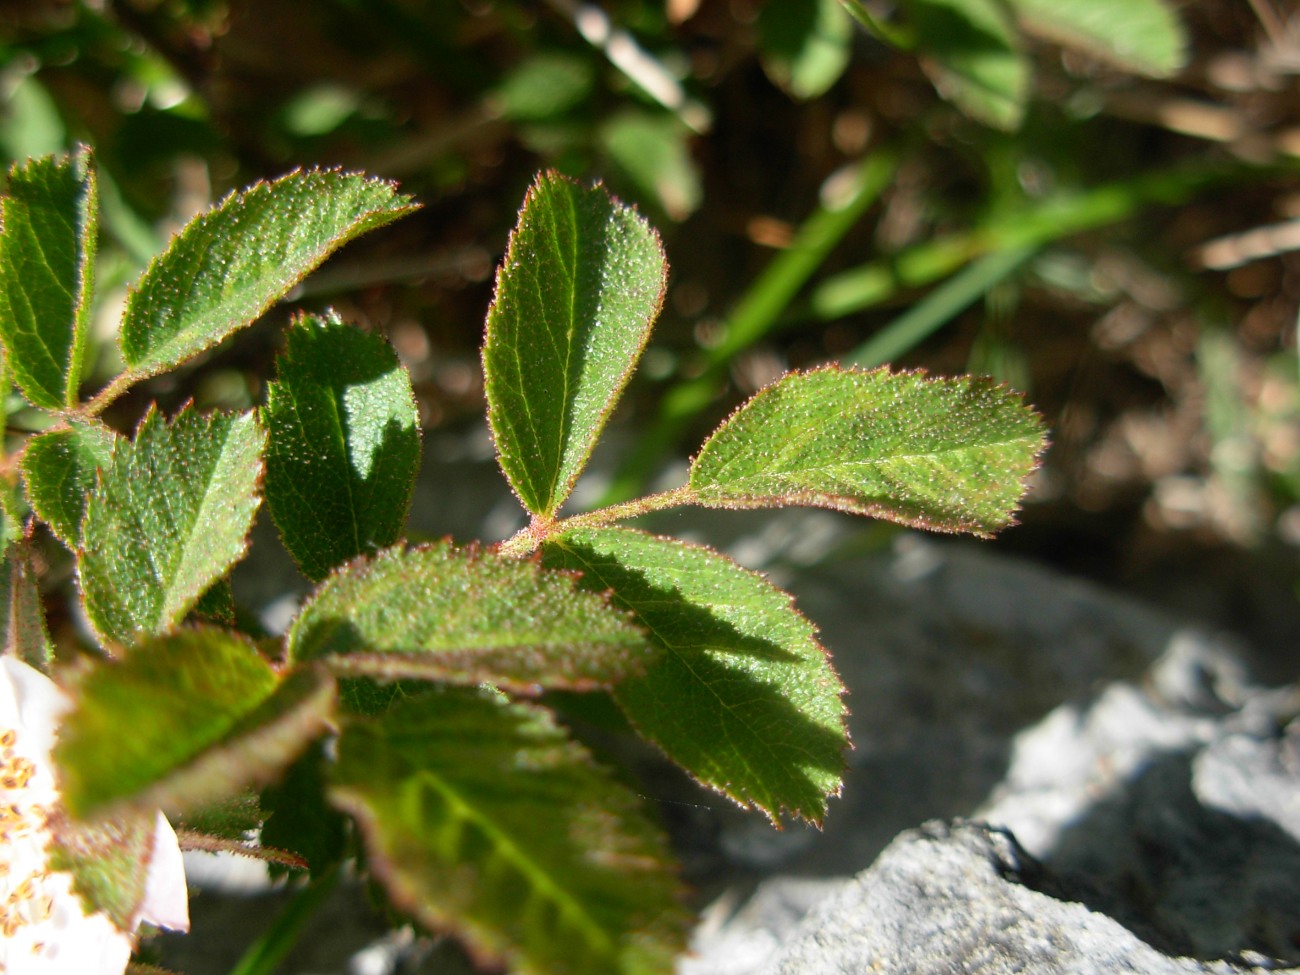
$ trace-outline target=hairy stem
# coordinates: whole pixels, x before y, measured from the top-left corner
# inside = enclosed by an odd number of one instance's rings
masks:
[[[532,553],[549,537],[580,529],[604,527],[626,519],[677,506],[693,503],[696,495],[688,484],[675,489],[612,505],[563,519],[543,519],[537,518],[510,538],[498,544],[496,550],[503,555],[521,557]]]

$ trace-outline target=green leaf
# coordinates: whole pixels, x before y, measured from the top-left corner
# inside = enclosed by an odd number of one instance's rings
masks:
[[[55,825],[55,836],[49,848],[52,869],[72,874],[74,890],[90,912],[99,911],[107,915],[121,931],[133,931],[138,921],[138,910],[145,898],[148,872],[152,858],[158,812],[154,810],[137,810],[123,813],[109,821],[85,823],[60,819]]]
[[[699,171],[690,150],[691,131],[673,114],[636,111],[618,113],[600,128],[600,139],[613,161],[627,173],[641,194],[656,201],[673,220],[683,220],[698,208],[703,195]]]
[[[44,673],[48,671],[54,653],[46,623],[45,614],[37,577],[31,561],[30,545],[26,538],[20,537],[8,543],[0,560],[0,636],[3,640],[2,653],[13,655]]]
[[[169,425],[152,408],[140,425],[133,442],[118,443],[112,462],[88,503],[77,561],[80,585],[88,617],[104,641],[126,647],[143,635],[162,632],[178,622],[212,584],[224,576],[245,551],[252,520],[260,501],[261,455],[267,437],[251,413],[201,415],[187,407]]]
[[[338,674],[394,679],[406,677],[474,684],[486,681],[521,692],[537,693],[542,687],[576,689],[602,688],[644,668],[651,654],[645,636],[601,596],[576,589],[572,577],[488,552],[466,552],[441,543],[410,550],[391,549],[368,561],[357,561],[329,578],[306,605],[288,635],[289,655],[294,661],[328,657],[327,665]]]
[[[553,172],[541,175],[528,193],[497,278],[496,293],[487,317],[484,364],[489,416],[502,469],[525,507],[536,516],[552,518],[567,498],[640,355],[662,304],[668,270],[657,233],[633,210],[612,199],[600,185],[586,188]]]
[[[80,544],[81,528],[88,497],[95,488],[98,471],[109,469],[115,446],[119,438],[111,429],[96,421],[73,420],[64,428],[49,431],[28,439],[21,461],[21,466],[32,508],[61,542],[75,551]]]
[[[48,409],[62,409],[76,404],[92,291],[98,215],[96,186],[90,151],[84,147],[69,158],[45,157],[10,170],[8,192],[0,201],[0,335],[14,379],[32,405]]]
[[[543,564],[582,571],[584,584],[596,590],[612,589],[614,602],[631,610],[664,652],[644,676],[620,683],[614,693],[633,726],[700,781],[743,805],[761,809],[775,822],[784,810],[818,824],[825,814],[827,795],[838,794],[847,743],[841,685],[816,637],[814,627],[794,608],[791,597],[755,573],[708,549],[627,529],[573,531],[544,543]]]
[[[589,96],[595,81],[595,74],[591,60],[583,56],[556,51],[534,54],[511,70],[494,93],[502,115],[514,121],[535,121],[555,118],[575,107]]]
[[[850,19],[838,0],[769,0],[760,13],[758,24],[764,70],[772,81],[795,97],[804,100],[815,98],[828,90],[842,74],[849,61],[852,32]]]
[[[260,841],[263,846],[288,851],[301,858],[316,875],[341,861],[346,854],[348,834],[345,817],[327,803],[325,797],[326,764],[332,764],[327,743],[322,741],[315,744],[296,760],[280,780],[263,790],[260,804],[269,814],[262,825]],[[271,872],[273,876],[284,870],[273,866]]]
[[[1015,130],[1020,124],[1030,92],[1031,64],[1022,50],[1011,16],[1001,0],[905,0],[904,6],[915,35],[915,48],[939,93],[971,117],[1002,130]]]
[[[277,360],[278,380],[269,384],[267,403],[261,414],[268,431],[266,497],[284,544],[309,579],[320,581],[336,566],[356,556],[372,552],[396,542],[405,524],[420,461],[419,417],[409,375],[383,337],[362,332],[331,315],[325,318],[305,316],[289,330],[286,350]]]
[[[1185,29],[1175,8],[1162,0],[1008,0],[1025,29],[1064,46],[1078,48],[1127,68],[1156,77],[1169,77],[1182,68],[1186,62],[1188,42]]]
[[[180,364],[253,321],[340,246],[366,232],[386,224],[414,210],[414,204],[389,183],[355,174],[318,170],[291,173],[271,183],[259,183],[222,201],[218,206],[189,223],[150,265],[128,297],[118,343],[133,379],[156,374]]]
[[[1041,421],[1014,393],[986,378],[930,378],[919,372],[861,371],[829,367],[805,373],[793,373],[756,394],[711,435],[692,464],[688,481],[696,502],[710,507],[757,508],[786,505],[808,505],[873,516],[916,527],[988,536],[1012,523],[1027,477],[1035,468],[1046,441]]]
[[[629,975],[670,972],[673,956],[685,946],[679,891],[664,840],[646,819],[634,797],[593,764],[587,752],[564,735],[547,712],[479,689],[447,689],[409,699],[378,721],[359,721],[344,728],[330,799],[357,820],[366,844],[367,862],[399,910],[408,912],[429,929],[455,931],[479,960],[525,975]]]
[[[201,808],[249,785],[266,783],[284,770],[309,743],[324,732],[333,712],[334,684],[317,669],[301,669],[281,678],[247,641],[228,631],[203,627],[145,641],[120,660],[103,663],[86,673],[75,688],[75,708],[64,720],[55,752],[64,803],[74,816],[101,818],[126,809],[159,808],[176,813]]]

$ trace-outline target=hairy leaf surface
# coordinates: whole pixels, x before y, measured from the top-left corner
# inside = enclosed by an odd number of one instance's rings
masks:
[[[552,172],[541,176],[528,193],[497,278],[496,294],[488,314],[484,361],[489,417],[502,469],[524,506],[534,515],[552,517],[567,498],[640,355],[661,306],[666,285],[667,265],[658,235],[636,211],[617,202],[600,186],[584,187]]]
[[[967,377],[934,379],[918,373],[848,370],[831,367],[787,376],[752,397],[709,438],[692,464],[689,479],[696,501],[710,507],[754,508],[785,505],[809,505],[874,516],[916,527],[989,535],[1009,525],[1046,441],[1041,421],[1015,394],[990,380]]]
[[[99,635],[108,642],[126,646],[144,635],[162,632],[179,621],[211,585],[223,576],[246,550],[247,535],[260,500],[261,456],[266,437],[252,413],[201,415],[187,408],[168,424],[152,409],[141,423],[132,442],[119,443],[110,466],[88,504],[78,556],[79,579],[87,614]]]
[[[914,32],[916,51],[939,92],[970,117],[1004,130],[1019,128],[1030,93],[1031,64],[1020,43],[1011,15],[1002,0],[905,0],[903,5]]]
[[[333,713],[333,683],[317,669],[300,669],[281,679],[248,641],[226,631],[204,626],[145,641],[120,660],[99,665],[83,676],[74,691],[76,706],[63,723],[56,755],[65,805],[75,816],[88,817],[123,808],[162,808],[170,812],[198,809],[251,784],[261,784],[276,776],[315,738],[324,732]]]
[[[83,148],[68,158],[44,157],[10,169],[7,195],[0,199],[0,334],[10,371],[28,401],[42,408],[59,409],[75,405],[92,293],[98,215],[96,183],[89,150]]]
[[[97,471],[109,469],[118,435],[98,421],[70,421],[66,428],[52,430],[28,439],[21,462],[29,499],[34,511],[50,528],[57,538],[75,552],[80,543],[81,525],[88,497],[96,486]]]
[[[815,635],[814,627],[794,608],[791,597],[755,573],[708,549],[627,529],[602,529],[571,532],[544,543],[544,564],[579,570],[590,588],[612,590],[615,603],[630,609],[664,652],[644,676],[624,681],[615,690],[616,698],[635,727],[703,783],[746,806],[758,807],[774,820],[786,811],[817,824],[824,818],[827,796],[838,793],[847,742],[841,685]]]
[[[0,639],[4,640],[0,652],[16,656],[41,672],[47,672],[53,656],[53,648],[48,631],[38,578],[32,563],[29,539],[20,537],[8,543],[0,560]]]
[[[285,545],[309,579],[320,582],[337,564],[395,543],[405,525],[420,460],[419,418],[409,375],[390,346],[380,336],[367,334],[332,315],[325,318],[303,317],[289,330],[287,348],[277,361],[277,381],[269,383],[267,403],[261,414],[268,431],[266,491],[268,505]]]
[[[602,597],[575,588],[572,577],[488,552],[466,552],[444,543],[408,550],[391,549],[369,561],[357,561],[327,579],[301,613],[288,635],[289,654],[297,661],[329,656],[327,663],[337,674],[391,678],[408,677],[473,684],[485,681],[526,693],[548,688],[587,689],[607,685],[644,668],[652,653],[644,635]]]
[[[49,848],[52,869],[72,874],[75,891],[85,906],[105,913],[121,930],[133,930],[138,920],[138,911],[146,895],[147,878],[155,840],[158,814],[156,810],[134,810],[125,812],[111,821],[90,823],[62,820],[57,823],[55,836]]]
[[[1185,30],[1175,9],[1163,0],[1011,0],[1011,5],[1028,30],[1065,46],[1080,48],[1124,67],[1157,77],[1167,77],[1177,72],[1186,62],[1188,41]]]
[[[176,366],[250,323],[341,245],[414,210],[414,204],[389,183],[355,174],[315,170],[294,172],[271,183],[259,183],[231,196],[187,225],[160,256],[152,262],[128,298],[118,344],[131,373],[137,377],[152,375]]]
[[[330,796],[339,807],[356,818],[365,841],[369,866],[400,910],[408,911],[429,929],[455,931],[480,960],[503,963],[522,975],[647,975],[671,971],[672,957],[685,946],[679,891],[664,840],[645,817],[634,797],[594,764],[587,752],[567,737],[546,711],[483,690],[448,688],[407,700],[377,721],[359,721],[344,728]]]

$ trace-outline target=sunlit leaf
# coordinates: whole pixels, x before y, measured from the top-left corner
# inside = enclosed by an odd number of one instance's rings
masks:
[[[127,646],[143,635],[162,632],[179,621],[213,583],[224,576],[245,551],[249,529],[258,505],[265,434],[251,413],[201,415],[188,408],[168,424],[152,409],[141,423],[132,442],[119,442],[111,464],[88,503],[78,556],[79,581],[88,617],[101,637],[110,643]]]
[[[1031,64],[1020,44],[1010,12],[1001,0],[905,0],[904,6],[922,64],[941,94],[973,118],[1001,129],[1014,130],[1020,125],[1030,92]]]
[[[98,215],[95,177],[89,149],[83,148],[69,158],[42,157],[10,170],[7,193],[0,200],[0,335],[9,369],[28,401],[37,406],[55,410],[76,404],[92,291]]]
[[[156,810],[134,810],[124,812],[110,821],[90,823],[61,820],[49,849],[51,868],[72,874],[75,888],[83,903],[105,914],[122,930],[133,930],[137,922],[136,914],[146,895],[146,883],[156,835]]]
[[[842,74],[849,61],[852,35],[851,23],[839,0],[768,0],[760,12],[758,24],[764,70],[773,81],[799,99],[814,99],[829,89]]]
[[[708,439],[690,467],[689,483],[697,502],[712,507],[755,508],[788,505],[808,505],[873,516],[915,527],[989,535],[1012,523],[1028,477],[1046,443],[1041,420],[1017,395],[990,380],[967,377],[932,379],[919,372],[864,371],[829,368],[789,375],[755,395]]]
[[[97,666],[83,676],[74,690],[76,706],[64,721],[55,753],[65,805],[77,817],[97,816],[111,810],[161,808],[173,813],[200,808],[251,784],[262,784],[277,776],[314,739],[325,731],[333,710],[333,684],[318,671],[306,668],[282,677],[242,637],[214,628],[198,628],[144,641],[122,659]]]
[[[286,547],[308,577],[319,582],[334,567],[358,555],[372,552],[396,542],[405,524],[420,460],[419,418],[409,375],[383,337],[363,332],[332,315],[325,318],[303,317],[289,331],[285,352],[277,359],[277,380],[268,385],[267,404],[261,414],[268,431],[266,491],[268,505]]]
[[[555,173],[542,174],[528,193],[497,278],[496,294],[488,315],[484,359],[489,416],[502,469],[522,502],[533,515],[552,517],[568,496],[644,346],[664,298],[667,268],[658,235],[635,211],[611,198],[601,186],[584,187]]]
[[[814,822],[823,820],[827,796],[838,793],[847,742],[841,686],[810,623],[793,607],[791,598],[758,575],[705,548],[625,529],[569,532],[544,544],[544,563],[582,571],[584,584],[598,590],[611,589],[615,603],[630,609],[664,652],[644,676],[620,683],[614,694],[633,725],[700,781],[744,805],[760,808],[775,820],[785,811]]]
[[[569,53],[546,51],[529,57],[508,73],[494,94],[499,103],[502,115],[515,121],[534,121],[559,116],[585,99],[593,88],[595,73],[590,59]]]
[[[673,956],[685,946],[679,891],[664,840],[646,818],[634,796],[607,776],[540,708],[511,703],[488,691],[451,688],[407,700],[379,720],[358,721],[344,728],[330,798],[356,819],[365,841],[368,865],[396,905],[430,929],[456,932],[480,961],[504,964],[521,975],[661,975],[671,970]]]
[[[120,438],[108,427],[96,421],[71,421],[68,425],[30,438],[25,446],[21,464],[29,498],[34,511],[49,527],[56,537],[71,549],[76,550],[80,543],[81,525],[88,497],[95,487],[97,472],[110,468],[115,444]]]
[[[536,692],[540,687],[582,689],[605,686],[644,668],[651,654],[644,635],[601,596],[576,589],[569,574],[543,571],[537,565],[484,552],[465,552],[444,543],[410,550],[392,549],[368,561],[358,561],[327,579],[300,614],[288,637],[289,653],[295,661],[328,657],[327,664],[338,674],[389,678],[410,677],[472,684],[485,681],[524,692]]]
[[[1176,73],[1186,62],[1188,41],[1185,28],[1175,8],[1163,0],[1009,0],[1026,29],[1064,46],[1080,48],[1122,66],[1156,77],[1165,77]]]
[[[186,226],[163,254],[152,262],[128,298],[118,341],[132,377],[150,376],[178,365],[250,323],[340,246],[358,236],[409,213],[415,206],[389,183],[355,174],[317,170],[291,173],[271,183],[262,183],[230,196]]]
[[[600,128],[600,139],[613,161],[625,171],[645,198],[655,200],[672,219],[683,220],[696,210],[702,201],[703,193],[700,175],[689,144],[692,132],[672,114],[628,111],[614,116]]]

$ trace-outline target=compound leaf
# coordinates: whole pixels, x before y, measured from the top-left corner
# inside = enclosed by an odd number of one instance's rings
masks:
[[[258,505],[265,434],[252,413],[202,415],[187,407],[169,425],[152,408],[140,425],[133,441],[120,443],[87,506],[78,556],[78,573],[87,614],[99,635],[107,642],[127,647],[143,635],[162,632],[178,622],[212,584],[222,577],[245,552],[250,526]]]
[[[824,816],[827,796],[838,793],[847,742],[840,683],[811,625],[794,607],[790,596],[723,556],[705,548],[628,529],[600,529],[569,532],[543,544],[543,564],[582,571],[584,584],[598,590],[611,589],[614,602],[630,610],[664,651],[644,675],[619,683],[614,694],[633,725],[702,783],[777,820],[784,810],[818,824]]]
[[[601,596],[576,589],[571,576],[487,552],[466,552],[442,543],[409,550],[393,549],[354,563],[327,579],[301,613],[288,635],[289,653],[295,661],[327,657],[327,665],[338,674],[387,678],[409,677],[472,684],[486,681],[524,693],[536,693],[542,687],[578,690],[605,687],[644,668],[651,653],[645,636]]]
[[[595,765],[586,751],[559,730],[548,712],[481,689],[447,688],[404,701],[378,721],[359,721],[344,728],[330,797],[338,807],[356,818],[365,841],[369,865],[399,910],[408,911],[430,930],[453,930],[482,962],[503,963],[522,975],[638,975],[671,971],[673,956],[684,947],[679,891],[664,840],[647,819],[633,796]]]
[[[903,5],[914,33],[915,49],[940,94],[972,118],[1004,130],[1015,130],[1021,123],[1030,92],[1031,65],[1020,44],[1013,20],[1002,0],[906,0]]]
[[[551,518],[567,498],[642,351],[661,307],[666,285],[667,265],[658,235],[636,211],[611,198],[602,186],[584,187],[557,174],[542,174],[527,194],[497,278],[496,293],[488,315],[483,356],[489,416],[501,467],[524,506],[535,516]]]
[[[791,374],[753,396],[708,439],[691,466],[689,481],[695,501],[709,507],[756,508],[784,505],[809,505],[874,516],[911,526],[987,536],[1012,523],[1026,480],[1046,442],[1041,420],[1014,393],[990,380],[970,377],[930,378],[919,372],[863,371],[831,367]]]
[[[396,541],[405,525],[420,460],[419,417],[409,375],[390,346],[380,336],[367,334],[332,315],[324,318],[305,316],[289,330],[287,347],[276,363],[278,380],[269,384],[267,403],[261,414],[269,436],[266,464],[266,493],[268,505],[285,545],[309,579],[320,581],[336,566],[360,554],[373,552]]]
[[[1154,77],[1167,77],[1177,72],[1186,62],[1188,41],[1184,27],[1175,9],[1162,0],[1011,0],[1011,5],[1027,30],[1060,44],[1081,49],[1119,65]]]
[[[21,465],[32,509],[50,528],[57,538],[75,552],[80,543],[81,525],[88,498],[96,486],[97,472],[110,468],[116,443],[120,439],[110,428],[96,421],[71,420],[66,427],[37,435],[28,440],[22,458]]]
[[[92,291],[97,228],[97,192],[90,151],[83,147],[68,158],[45,157],[11,168],[7,195],[0,199],[0,337],[15,381],[31,404],[51,410],[74,406],[80,378]]]
[[[218,206],[190,222],[149,266],[127,299],[119,341],[122,354],[134,379],[156,374],[178,365],[251,322],[344,243],[411,212],[415,205],[387,182],[341,171],[293,172],[271,183],[260,182],[246,190],[227,196]]]
[[[232,633],[211,627],[199,627],[144,641],[123,658],[94,667],[81,678],[74,691],[75,707],[63,722],[55,754],[65,805],[77,817],[105,816],[124,809],[163,808],[173,814],[200,808],[252,784],[263,784],[279,774],[314,739],[325,731],[333,713],[334,683],[319,670],[306,667],[280,677],[250,643]]]

